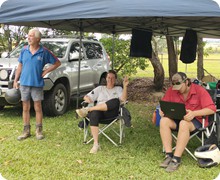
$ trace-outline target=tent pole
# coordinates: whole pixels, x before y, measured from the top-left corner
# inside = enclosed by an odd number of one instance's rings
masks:
[[[113,27],[112,36],[113,34],[112,48],[112,60],[111,61],[112,69],[114,69],[114,61],[115,47],[115,24]]]
[[[82,38],[83,34],[82,30],[83,32],[82,27],[82,21],[80,21],[80,48],[79,53],[78,68],[78,77],[77,92],[77,96],[76,109],[80,108],[79,107],[80,90],[80,76],[81,64],[82,50],[81,52],[82,48]]]

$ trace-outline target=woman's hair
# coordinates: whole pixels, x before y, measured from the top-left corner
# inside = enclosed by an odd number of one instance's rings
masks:
[[[112,73],[110,74],[114,74],[116,79],[117,79],[117,75],[116,71],[112,70],[109,70],[107,74]]]

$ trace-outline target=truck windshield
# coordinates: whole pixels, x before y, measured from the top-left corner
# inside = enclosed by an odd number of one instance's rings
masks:
[[[63,58],[66,52],[68,44],[68,42],[58,41],[41,41],[41,44],[52,52],[55,56],[59,58]],[[10,58],[18,58],[20,54],[21,50],[23,47],[28,45],[28,42],[23,42],[19,44],[9,55]]]

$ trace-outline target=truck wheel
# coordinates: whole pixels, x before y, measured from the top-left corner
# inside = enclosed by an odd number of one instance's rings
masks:
[[[66,98],[68,98],[67,91],[64,85],[60,83],[58,84],[56,84],[49,92],[45,93],[44,98],[43,104],[43,108],[44,114],[48,115],[49,116],[56,116],[61,115],[65,113],[67,109],[69,100]]]

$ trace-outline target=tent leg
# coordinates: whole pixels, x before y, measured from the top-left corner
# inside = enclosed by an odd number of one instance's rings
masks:
[[[77,96],[76,109],[80,108],[79,107],[80,90],[80,76],[81,64],[82,50],[81,52],[82,46],[82,38],[83,34],[82,29],[82,22],[80,22],[80,47],[79,56],[78,65],[79,63],[78,68],[78,77],[77,92]],[[77,113],[76,116],[78,116]]]
[[[113,36],[112,47],[112,60],[111,61],[112,69],[114,69],[114,61],[115,47],[115,26],[113,26],[113,31],[112,32]]]

